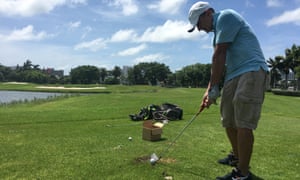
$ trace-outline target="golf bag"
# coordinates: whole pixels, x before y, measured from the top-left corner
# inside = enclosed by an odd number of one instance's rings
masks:
[[[152,119],[155,120],[181,120],[183,115],[183,111],[179,106],[172,104],[168,103],[164,103],[160,106],[152,104],[146,107],[141,108],[139,114],[130,114],[129,116],[133,121],[148,120]]]

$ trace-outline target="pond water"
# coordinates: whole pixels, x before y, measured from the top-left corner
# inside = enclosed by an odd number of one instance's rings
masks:
[[[27,100],[30,101],[36,99],[47,99],[48,97],[52,97],[64,95],[63,93],[56,93],[38,92],[33,92],[15,91],[0,91],[0,104],[3,103],[9,103],[15,101],[23,101]]]

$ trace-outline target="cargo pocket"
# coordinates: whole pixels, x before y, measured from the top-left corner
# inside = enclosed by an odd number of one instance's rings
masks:
[[[263,98],[247,97],[241,94],[234,100],[235,108],[235,120],[238,127],[242,127],[254,129],[256,128],[258,121],[260,117],[262,104],[263,102]]]

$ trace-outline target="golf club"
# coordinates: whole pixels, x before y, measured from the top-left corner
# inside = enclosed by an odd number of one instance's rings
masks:
[[[196,118],[203,110],[206,107],[202,106],[200,110],[190,119],[180,132],[167,147],[160,155],[161,156],[158,156],[154,153],[151,155],[150,160],[151,165],[155,165],[162,157],[166,152],[168,152],[169,149],[175,142],[183,133],[185,130]]]

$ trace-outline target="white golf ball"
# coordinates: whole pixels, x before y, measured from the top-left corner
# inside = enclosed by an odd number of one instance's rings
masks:
[[[132,137],[128,137],[128,140],[131,141],[132,141]]]
[[[150,161],[151,164],[154,164],[155,163],[155,159],[151,158]]]

